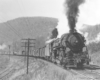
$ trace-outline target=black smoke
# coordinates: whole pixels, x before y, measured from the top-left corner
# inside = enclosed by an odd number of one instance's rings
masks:
[[[66,15],[68,19],[68,23],[71,31],[72,30],[73,31],[75,29],[78,15],[79,9],[79,5],[83,3],[85,1],[83,0],[66,0],[65,7],[66,5]]]

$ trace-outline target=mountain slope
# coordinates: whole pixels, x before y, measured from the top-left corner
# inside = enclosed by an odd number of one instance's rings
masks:
[[[81,30],[81,32],[85,33],[83,34],[88,33],[88,37],[87,35],[88,40],[94,40],[100,32],[100,25],[91,26],[89,25],[85,25],[85,28]]]
[[[100,35],[99,37],[100,31],[100,25],[91,26],[87,25],[85,25],[86,27],[85,28],[81,30],[84,34],[87,33],[88,33],[87,39],[90,43],[87,45],[88,47],[89,54],[91,58],[92,63],[98,65],[100,65]],[[97,39],[97,37],[98,37],[98,38]]]
[[[30,17],[22,17],[24,18],[19,18],[5,22],[0,24],[0,43],[5,42],[13,41],[22,39],[23,38],[35,38],[41,36],[48,36],[48,34],[53,28],[57,26],[57,24],[58,20],[54,18],[40,17],[32,17],[34,18]]]

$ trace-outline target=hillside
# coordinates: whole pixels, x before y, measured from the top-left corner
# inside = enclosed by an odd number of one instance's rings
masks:
[[[28,74],[26,74],[26,59],[23,57],[13,56],[10,58],[9,65],[6,65],[5,68],[2,68],[0,67],[2,70],[0,72],[0,80],[100,80],[100,73],[96,71],[82,70],[76,70],[72,69],[68,70],[61,68],[61,66],[58,66],[49,62],[39,59],[31,58],[30,57],[28,69]],[[3,64],[4,66],[4,63]]]
[[[95,40],[98,35],[100,32],[100,25],[91,26],[87,25],[85,25],[85,28],[80,31],[84,33],[82,34],[88,33],[87,39],[90,41],[93,40]],[[96,42],[96,41],[89,43],[88,48],[91,52],[92,53],[94,53],[100,51],[100,41]]]
[[[89,25],[85,25],[85,28],[81,30],[83,33],[88,33],[88,37],[87,35],[88,40],[92,40],[95,39],[100,32],[100,25],[91,26]]]
[[[100,42],[98,43],[93,42],[89,44],[88,47],[88,49],[92,52],[90,53],[94,53],[100,51]]]
[[[88,46],[89,55],[90,55],[93,64],[100,65],[100,40],[99,40],[100,38],[98,38],[98,42],[97,41],[95,41],[96,38],[97,38],[97,35],[99,37],[98,35],[99,35],[100,32],[100,25],[90,26],[90,25],[85,25],[85,28],[81,30],[83,33],[88,33],[87,39],[88,41],[92,41],[92,42],[90,42],[87,46]],[[94,40],[94,41],[93,41]]]
[[[23,17],[19,18],[12,20],[2,23],[0,23],[0,43],[4,42],[8,43],[6,42],[10,42],[22,39],[23,38],[35,38],[43,36],[48,36],[49,32],[55,27],[57,26],[57,24],[58,20],[54,18],[40,17]]]

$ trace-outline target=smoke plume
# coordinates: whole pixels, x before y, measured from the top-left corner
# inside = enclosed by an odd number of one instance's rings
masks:
[[[85,1],[83,0],[66,0],[65,6],[66,8],[66,15],[68,19],[68,22],[70,30],[74,30],[75,29],[77,20],[79,9],[78,10],[79,5],[83,3]]]

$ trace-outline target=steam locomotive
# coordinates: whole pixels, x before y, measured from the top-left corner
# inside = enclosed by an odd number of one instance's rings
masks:
[[[83,36],[75,30],[74,31],[70,31],[70,32],[61,36],[61,38],[57,38],[49,43],[49,44],[46,45],[46,53],[45,51],[47,58],[48,59],[54,63],[56,64],[60,64],[62,66],[66,68],[73,67],[81,68],[85,66],[83,65],[89,65],[90,60],[91,61],[89,56],[87,47],[85,43],[86,43],[86,41],[84,37],[85,36]]]

